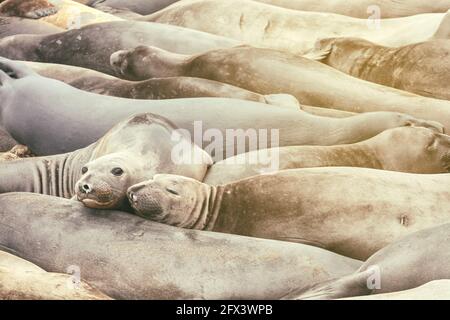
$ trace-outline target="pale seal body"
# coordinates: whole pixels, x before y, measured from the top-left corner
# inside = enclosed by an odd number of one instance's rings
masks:
[[[255,1],[291,9],[303,11],[326,12],[334,13],[359,18],[368,18],[375,14],[380,10],[380,18],[384,19],[389,18],[405,17],[425,13],[443,13],[450,9],[450,0],[442,0],[427,2],[419,0],[409,1],[375,0],[360,0],[356,1],[338,0],[255,0]]]
[[[74,279],[69,274],[55,273],[49,273],[37,266],[29,262],[0,250],[0,279],[1,283],[0,292],[0,300],[109,300],[110,298],[84,282],[74,283]]]
[[[428,174],[449,172],[450,140],[449,136],[437,133],[425,128],[409,128],[405,127],[387,130],[372,138],[355,144],[335,146],[293,146],[255,151],[228,158],[213,165],[207,172],[204,182],[211,185],[220,185],[240,180],[245,178],[275,171],[300,168],[341,166],[339,167],[360,167],[403,172]]]
[[[151,177],[156,173],[175,172],[189,176],[195,179],[203,180],[206,170],[212,161],[206,153],[190,141],[180,137],[179,141],[173,140],[173,134],[177,128],[166,120],[151,114],[140,114],[129,118],[116,125],[98,141],[87,147],[67,154],[5,162],[0,167],[0,193],[15,192],[31,192],[67,198],[75,196],[87,206],[107,209],[116,208],[128,208],[126,194],[128,187]],[[176,161],[172,155],[172,149],[183,140],[186,148],[193,155],[188,161]]]
[[[318,107],[331,108],[354,112],[389,111],[403,112],[417,117],[440,122],[450,131],[450,102],[437,99],[427,98],[388,87],[354,78],[323,64],[288,53],[267,49],[254,48],[247,46],[242,46],[226,49],[220,49],[197,55],[183,55],[171,53],[158,48],[141,46],[131,50],[122,50],[115,53],[111,56],[111,62],[119,74],[130,79],[146,79],[154,77],[181,76],[199,77],[231,84],[260,94],[285,93],[293,95],[302,103]]]
[[[203,31],[231,38],[253,46],[271,48],[290,52],[296,54],[301,54],[314,47],[314,43],[319,39],[334,37],[359,37],[380,44],[390,46],[400,46],[425,41],[434,35],[445,15],[444,13],[433,13],[401,18],[380,20],[360,19],[329,13],[325,13],[290,10],[252,1],[230,0],[188,0],[175,3],[169,7],[139,20],[176,25]]]
[[[114,74],[109,63],[111,53],[126,48],[133,48],[139,45],[152,45],[176,52],[190,54],[204,52],[212,49],[235,46],[240,43],[233,40],[189,29],[153,23],[125,21],[115,21],[95,24],[53,35],[17,35],[0,39],[0,56],[17,60],[22,60],[64,64],[78,66],[106,73]]]
[[[74,201],[39,195],[15,193],[0,195],[0,245],[14,251],[17,255],[30,261],[51,272],[65,272],[69,265],[80,266],[81,278],[113,298],[134,299],[277,299],[293,289],[353,272],[360,266],[360,262],[310,246],[176,228],[144,220],[136,216],[120,212],[89,209]]]
[[[332,299],[395,292],[416,288],[431,281],[450,278],[450,271],[447,264],[450,259],[449,241],[450,233],[450,225],[446,224],[416,232],[378,251],[367,260],[356,273],[294,292],[285,298],[308,299]],[[368,286],[374,282],[377,286]]]
[[[31,148],[36,155],[45,155],[63,153],[85,147],[100,138],[112,127],[124,119],[134,114],[148,112],[164,117],[189,134],[196,144],[212,155],[216,161],[241,153],[272,146],[270,129],[276,129],[279,139],[274,140],[279,146],[300,145],[331,145],[357,142],[370,138],[387,129],[403,126],[425,126],[442,131],[442,126],[433,122],[416,119],[405,114],[383,112],[358,115],[354,117],[340,118],[317,117],[301,111],[293,111],[249,101],[215,98],[203,98],[160,100],[133,100],[99,95],[81,91],[61,82],[40,76],[19,63],[4,59],[0,64],[4,70],[10,71],[11,77],[1,71],[0,104],[1,119],[0,123],[15,139]],[[237,138],[244,137],[242,131],[256,134],[257,140],[236,148]],[[209,134],[223,139],[213,144],[202,140]],[[263,130],[260,138],[258,130]]]
[[[128,195],[131,205],[137,214],[152,220],[180,227],[199,229],[296,242],[311,243],[343,255],[359,259],[366,259],[376,251],[406,235],[419,230],[450,222],[450,212],[448,188],[450,174],[426,175],[419,175],[361,168],[337,168],[326,168],[293,169],[249,178],[221,186],[215,187],[188,178],[171,175],[156,175],[152,180],[130,187]],[[374,226],[383,226],[381,228],[374,230]],[[345,197],[343,193],[351,196]]]
[[[14,17],[0,17],[0,38],[3,38],[20,34],[51,34],[60,32],[64,31],[64,30],[47,23],[33,20]]]
[[[343,38],[323,39],[317,43],[316,49],[311,52],[311,56],[316,55],[320,61],[352,76],[365,80],[426,96],[441,99],[450,100],[450,40],[435,40],[397,48],[383,47],[361,39]]]

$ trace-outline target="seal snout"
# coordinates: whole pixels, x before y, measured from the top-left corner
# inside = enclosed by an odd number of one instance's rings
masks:
[[[122,75],[127,66],[127,62],[126,57],[128,53],[129,52],[125,50],[121,50],[114,53],[110,56],[110,65],[114,68],[116,72]]]

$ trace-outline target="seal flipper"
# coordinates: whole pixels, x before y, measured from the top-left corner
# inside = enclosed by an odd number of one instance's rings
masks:
[[[432,38],[433,39],[450,39],[450,9],[445,15],[438,29]]]
[[[329,56],[332,51],[333,47],[333,42],[330,42],[325,45],[321,44],[324,43],[322,42],[328,40],[326,39],[320,39],[316,41],[315,46],[314,48],[302,55],[302,57],[312,60],[319,61],[319,62],[324,60]]]
[[[25,65],[19,62],[14,61],[6,58],[0,57],[0,71],[2,71],[7,74],[9,78],[16,79],[24,78],[24,77],[32,75],[37,75],[37,73],[36,73]]]
[[[5,0],[0,6],[0,11],[3,15],[19,17],[34,19],[38,19],[44,17],[55,14],[58,10],[55,6],[46,0]]]
[[[369,289],[368,284],[368,280],[372,274],[372,271],[368,270],[363,272],[359,272],[351,275],[336,279],[323,282],[298,290],[292,292],[282,298],[282,300],[328,300],[348,297],[368,295],[372,293],[372,289]]]

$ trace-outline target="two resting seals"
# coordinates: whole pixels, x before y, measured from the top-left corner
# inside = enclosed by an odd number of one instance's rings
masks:
[[[51,272],[65,272],[70,265],[80,266],[81,278],[111,297],[119,299],[277,299],[294,289],[352,273],[360,266],[360,262],[314,247],[297,244],[177,228],[143,220],[139,217],[117,211],[90,209],[75,201],[41,195],[21,193],[0,195],[0,246],[13,250],[19,256]]]
[[[253,177],[228,184],[214,187],[189,178],[170,175],[155,175],[153,179],[130,187],[128,193],[130,204],[137,214],[151,220],[179,227],[189,228],[296,242],[302,242],[319,246],[340,254],[358,259],[365,259],[378,250],[406,235],[419,230],[450,222],[450,211],[448,187],[450,180],[450,174],[420,175],[361,168],[337,168],[292,169]],[[447,152],[447,167],[450,158]],[[374,231],[374,226],[383,226]],[[342,193],[352,196],[344,197]]]

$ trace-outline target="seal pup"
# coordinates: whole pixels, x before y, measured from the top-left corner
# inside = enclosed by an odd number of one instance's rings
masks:
[[[153,99],[151,100],[202,97],[218,97],[239,99],[253,101],[270,104],[293,109],[301,109],[300,104],[296,98],[287,94],[282,94],[262,95],[234,86],[219,82],[201,78],[181,77],[161,78],[157,78],[140,81],[129,81],[121,79],[92,70],[83,68],[58,64],[50,64],[35,62],[29,62],[21,61],[23,63],[42,76],[62,81],[76,88],[86,91],[99,94],[132,99]]]
[[[393,111],[405,113],[417,117],[441,122],[450,132],[450,102],[442,100],[423,97],[388,87],[351,77],[335,69],[320,63],[288,53],[269,49],[265,49],[242,46],[226,49],[219,49],[196,55],[184,55],[176,54],[154,47],[139,46],[133,50],[122,50],[115,53],[111,56],[111,64],[120,76],[133,80],[140,80],[155,77],[185,76],[205,78],[230,84],[261,94],[280,93],[285,93],[293,95],[302,103],[318,107],[327,107],[352,112]]]
[[[110,57],[112,53],[125,48],[134,48],[140,45],[152,45],[175,52],[189,54],[204,52],[213,49],[236,46],[241,43],[234,40],[194,30],[174,26],[152,23],[129,21],[116,21],[93,24],[52,35],[17,35],[0,39],[0,56],[16,60],[22,60],[62,64],[78,66],[114,75],[114,71],[110,65]]]
[[[130,187],[128,191],[128,198],[133,209],[138,215],[154,221],[180,227],[236,234],[248,236],[313,244],[346,256],[363,260],[387,245],[412,232],[450,222],[450,211],[448,187],[450,180],[450,174],[420,175],[362,168],[329,168],[293,169],[260,175],[215,187],[189,178],[172,175],[155,175],[152,179]],[[373,226],[384,226],[375,231]],[[342,191],[351,196],[342,196]]]
[[[336,69],[358,78],[425,96],[440,99],[450,100],[450,40],[434,40],[396,48],[384,47],[362,39],[348,38],[332,38],[318,41],[315,49],[305,56],[309,58],[314,58]]]
[[[372,138],[355,144],[334,146],[294,146],[261,150],[238,155],[216,163],[208,169],[204,182],[210,185],[220,185],[229,183],[253,176],[280,170],[317,167],[361,167],[410,173],[432,174],[449,172],[448,159],[450,152],[450,137],[424,128],[403,127],[387,130]]]
[[[167,120],[152,114],[140,114],[131,117],[119,123],[106,133],[101,139],[87,147],[70,153],[60,155],[34,158],[2,163],[0,167],[0,193],[15,192],[31,192],[67,198],[75,197],[86,206],[106,209],[121,208],[125,210],[129,207],[126,194],[128,188],[132,185],[150,178],[156,173],[176,173],[189,176],[195,179],[203,180],[207,169],[212,163],[211,157],[193,143],[176,132],[176,127]],[[186,155],[174,155],[173,150],[182,143]],[[176,140],[174,134],[179,135]]]
[[[37,266],[31,263],[4,251],[0,251],[0,287],[0,300],[110,300],[109,297],[84,282],[79,280],[75,283],[73,277],[67,274],[55,273],[49,273]]]
[[[448,240],[450,236],[450,224],[447,223],[433,228],[425,229],[409,235],[377,252],[368,259],[356,273],[299,290],[293,292],[284,298],[289,299],[332,299],[395,292],[416,288],[433,280],[450,279],[450,272],[448,266],[448,262],[450,258],[450,248]]]
[[[51,34],[60,32],[65,31],[48,23],[39,21],[33,20],[14,17],[0,17],[0,39],[11,36],[21,34]]]
[[[0,57],[0,111],[2,115],[0,123],[14,138],[31,148],[36,155],[44,155],[64,153],[85,147],[98,139],[114,125],[133,114],[150,112],[170,120],[196,143],[217,161],[240,153],[273,146],[306,145],[332,145],[358,142],[374,136],[387,129],[403,126],[423,126],[442,132],[442,125],[433,121],[420,120],[405,114],[386,112],[368,113],[346,118],[317,117],[298,110],[288,110],[250,101],[219,98],[202,98],[159,100],[142,100],[126,99],[93,94],[79,90],[59,81],[39,76],[22,64]],[[249,135],[252,139],[250,143],[246,143]]]
[[[450,9],[450,0],[441,0],[429,2],[425,2],[420,0],[407,1],[377,0],[360,0],[356,1],[338,0],[254,0],[254,1],[296,10],[305,11],[326,12],[339,14],[359,18],[365,19],[369,18],[379,10],[380,18],[384,19],[391,18],[406,17],[424,13],[443,13]]]
[[[330,13],[299,11],[282,8],[252,1],[230,0],[188,0],[178,2],[153,14],[137,19],[141,21],[155,22],[174,25],[198,30],[234,39],[251,46],[270,48],[290,52],[297,55],[302,54],[313,48],[315,43],[318,39],[334,37],[359,37],[383,45],[395,47],[426,41],[435,34],[446,13],[424,14],[401,18],[378,20],[374,17],[361,19]]]
[[[36,19],[42,18],[57,13],[58,9],[47,0],[2,0],[0,3],[0,15],[6,16],[23,17],[23,18]]]
[[[293,289],[352,273],[360,266],[361,262],[335,254],[319,248],[298,244],[177,228],[145,220],[139,217],[118,211],[90,209],[75,201],[42,195],[21,193],[0,194],[0,245],[19,256],[51,272],[65,272],[70,265],[80,266],[81,278],[111,297],[117,299],[276,299]]]

